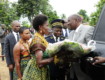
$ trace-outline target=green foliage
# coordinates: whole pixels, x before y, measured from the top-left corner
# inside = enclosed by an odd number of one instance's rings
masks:
[[[86,11],[82,9],[77,13],[83,17],[83,23],[89,22],[89,16],[88,16]]]
[[[26,0],[28,1],[24,0],[18,0],[18,4],[17,8],[18,16],[28,17],[29,21],[32,22],[33,17],[36,15],[41,13],[46,15],[50,18],[49,21],[54,20],[52,19],[58,18],[56,11],[53,11],[52,7],[51,6],[48,1],[49,0]]]
[[[49,20],[49,23],[51,23],[51,21],[55,20],[53,19],[58,19],[59,17],[57,15],[56,11],[52,12],[54,11],[50,11],[46,13],[44,13],[48,16]]]
[[[57,11],[54,11],[51,5],[50,5],[48,0],[18,0],[18,3],[17,4],[13,3],[9,3],[8,0],[0,0],[0,23],[4,24],[8,26],[8,28],[10,28],[10,24],[13,20],[17,20],[21,17],[28,17],[29,21],[32,22],[33,17],[36,16],[36,15],[42,13],[40,14],[44,14],[48,16],[49,18],[49,22],[50,22],[55,19],[59,18],[56,12]],[[25,20],[22,24],[24,26],[30,27]]]
[[[23,21],[22,23],[22,27],[23,26],[30,28],[31,27],[28,23],[27,21]]]
[[[95,26],[98,20],[103,7],[104,7],[105,3],[105,0],[100,0],[95,7],[96,7],[96,11],[91,14],[90,19],[90,25]]]
[[[16,4],[12,4],[11,2],[11,4],[7,1],[3,1],[5,2],[1,2],[0,5],[0,23],[4,24],[8,26],[9,26],[12,21],[14,20],[18,20],[19,18],[16,13]]]

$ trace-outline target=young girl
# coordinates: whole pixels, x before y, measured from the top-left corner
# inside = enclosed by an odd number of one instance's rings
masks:
[[[29,41],[31,34],[30,36],[30,32],[29,29],[25,27],[21,27],[19,31],[19,33],[21,37],[21,38],[17,44],[15,46],[13,50],[14,56],[15,66],[14,75],[13,73],[14,77],[13,75],[13,80],[21,80],[23,75],[24,69],[26,68],[27,64],[31,57],[30,58],[29,44],[28,39]]]

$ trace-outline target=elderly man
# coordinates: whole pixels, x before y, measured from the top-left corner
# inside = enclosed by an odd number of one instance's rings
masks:
[[[9,69],[10,75],[10,80],[13,80],[13,75],[14,65],[13,52],[14,45],[19,41],[19,33],[18,32],[20,27],[20,23],[17,21],[13,21],[11,24],[12,28],[12,32],[10,33],[6,36],[4,45],[5,49],[6,59],[7,65]]]
[[[72,30],[69,35],[69,39],[73,41],[74,41],[87,45],[88,41],[92,39],[91,38],[93,33],[94,28],[92,27],[83,25],[82,22],[83,19],[80,15],[75,14],[71,15],[68,19],[68,27],[71,31]],[[82,71],[80,65],[81,61],[80,63],[80,59],[78,59],[77,62],[72,63],[71,69],[70,72],[71,73],[70,76],[72,80],[91,80],[91,78]]]

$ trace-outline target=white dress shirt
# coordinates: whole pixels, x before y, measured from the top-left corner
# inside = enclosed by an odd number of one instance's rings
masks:
[[[13,31],[12,32],[15,38],[16,42],[18,42],[17,39],[17,33],[18,35],[20,34]]]
[[[70,32],[69,29],[63,29],[62,28],[63,36],[66,37],[66,31],[67,33],[67,37],[68,37]]]
[[[57,38],[57,42],[61,41],[60,40],[60,37],[56,37],[54,34],[52,34],[54,38],[54,39],[56,43],[56,38]]]

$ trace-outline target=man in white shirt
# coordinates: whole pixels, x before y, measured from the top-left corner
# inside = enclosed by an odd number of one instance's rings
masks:
[[[68,38],[71,31],[72,30],[68,29],[68,27],[67,20],[62,20],[63,25],[62,32],[63,36],[66,38]]]
[[[68,19],[68,28],[72,30],[69,35],[69,39],[72,41],[74,41],[87,45],[88,41],[92,39],[91,38],[93,34],[94,28],[89,26],[82,25],[82,21],[83,19],[80,15],[74,14],[75,15],[71,15]],[[80,61],[79,59],[78,61],[72,64],[72,67],[70,71],[72,76],[71,77],[72,80],[91,80],[91,78],[87,75],[85,74],[87,73],[85,73],[81,70]],[[75,78],[74,76],[75,74]]]
[[[4,45],[6,58],[7,65],[9,69],[10,76],[10,80],[13,80],[13,72],[15,63],[14,62],[13,53],[13,49],[15,45],[19,40],[20,36],[19,38],[19,33],[18,32],[20,27],[20,23],[17,21],[13,21],[11,24],[12,28],[12,32],[7,35],[5,39]]]
[[[77,15],[73,15],[69,17],[68,20],[68,28],[72,30],[70,33],[69,38],[71,40],[85,44],[86,44],[90,41],[88,40],[91,40],[93,33],[94,29],[95,28],[90,26],[84,25],[82,23],[82,18],[79,18],[82,16]],[[76,18],[78,19],[75,19]]]

